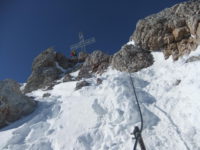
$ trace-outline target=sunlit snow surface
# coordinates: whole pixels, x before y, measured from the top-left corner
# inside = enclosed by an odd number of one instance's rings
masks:
[[[73,91],[77,82],[66,82],[57,84],[51,91],[36,90],[28,95],[34,96],[35,100],[39,101],[38,107],[34,113],[0,130],[0,150],[132,150],[134,142],[130,134],[136,125],[140,125],[140,120],[138,115],[137,108],[130,81],[128,74],[119,72],[110,68],[107,72],[102,75],[97,77],[103,80],[102,85],[97,85],[95,77],[87,80],[92,86],[84,87],[77,91]],[[185,63],[185,61],[189,56],[186,56],[178,61],[173,62],[171,58],[164,60],[163,53],[153,53],[155,61],[151,67],[144,69],[139,72],[132,74],[144,117],[144,126],[143,137],[147,150],[200,150],[200,91],[200,61]],[[190,54],[192,56],[200,55],[200,48]],[[51,93],[50,97],[44,98],[42,97],[44,93]],[[77,75],[77,72],[72,75]]]

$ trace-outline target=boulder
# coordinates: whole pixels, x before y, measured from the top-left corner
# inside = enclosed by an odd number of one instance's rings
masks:
[[[0,128],[11,123],[12,122],[17,120],[24,116],[29,114],[34,111],[37,105],[36,101],[33,100],[33,99],[22,94],[20,90],[20,86],[16,81],[9,79],[7,79],[3,81],[0,81]]]
[[[106,70],[110,63],[110,57],[112,57],[108,55],[99,50],[95,50],[97,51],[93,51],[93,53],[92,53],[88,56],[83,64],[82,68],[80,70],[78,77],[78,79],[87,78],[92,76],[92,73],[102,73]]]
[[[56,53],[52,48],[48,48],[48,49],[44,51],[35,58],[32,65],[32,73],[28,79],[24,91],[26,93],[42,88],[45,88],[46,86],[50,86],[52,82],[59,78],[63,73],[63,69],[67,69],[74,66],[75,64],[75,63],[69,59],[65,58],[65,56],[59,53]]]
[[[63,82],[75,81],[74,80],[74,79],[70,74],[66,74],[64,77]]]
[[[200,0],[195,1],[189,1],[178,4],[170,8],[168,8],[156,14],[154,14],[143,19],[139,20],[136,26],[136,29],[133,34],[130,38],[130,40],[134,40],[136,45],[142,49],[155,51],[160,50],[164,50],[164,53],[166,60],[171,54],[174,60],[176,60],[181,56],[188,53],[192,50],[196,49],[197,45],[200,44]]]
[[[111,66],[116,69],[120,71],[131,72],[135,72],[147,67],[153,64],[153,57],[149,51],[144,50],[140,48],[138,48],[133,45],[124,45],[121,50],[114,54],[114,57],[113,55]]]
[[[86,81],[79,81],[81,82],[77,82],[75,90],[78,90],[85,86],[91,86],[89,85],[91,84]]]
[[[96,79],[96,84],[98,85],[102,84],[103,80],[99,78]]]
[[[44,93],[43,96],[43,98],[50,97],[52,95],[49,93]]]

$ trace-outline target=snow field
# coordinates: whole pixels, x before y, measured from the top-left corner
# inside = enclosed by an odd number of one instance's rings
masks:
[[[29,149],[34,150],[38,149],[51,150],[88,150],[93,149],[104,150],[108,149],[111,150],[118,149],[125,150],[133,147],[133,142],[130,134],[134,128],[134,124],[139,123],[140,120],[138,114],[137,109],[132,92],[129,76],[125,73],[121,73],[110,69],[107,73],[99,77],[103,80],[102,84],[97,86],[95,77],[88,80],[92,86],[82,88],[81,90],[75,91],[74,90],[76,82],[61,83],[55,86],[52,90],[48,91],[38,90],[28,95],[34,96],[39,103],[39,108],[31,116],[27,117],[29,120],[16,127],[12,133],[13,134],[12,138],[8,140],[6,145],[3,149],[11,150],[18,149]],[[154,118],[158,119],[144,107],[143,110],[146,118]],[[44,98],[41,96],[45,93],[49,93],[52,95],[48,98]],[[152,121],[152,122],[145,126],[150,127],[156,123]]]
[[[57,85],[51,90],[47,91],[41,89],[28,94],[34,97],[39,102],[37,110],[30,115],[0,130],[0,149],[3,150],[129,150],[133,148],[134,142],[130,134],[136,125],[140,126],[140,119],[132,87],[131,86],[129,74],[110,69],[102,75],[97,76],[86,80],[92,84],[74,92],[76,81],[63,83],[61,79]],[[135,85],[137,94],[141,105],[144,122],[143,139],[148,150],[168,150],[172,149],[181,150],[200,150],[200,116],[200,103],[199,99],[200,95],[200,80],[199,76],[200,72],[200,61],[188,63],[184,63],[189,56],[186,56],[174,63],[171,58],[165,61],[162,53],[153,53],[155,61],[152,66],[131,75]],[[196,51],[192,52],[190,56],[200,55],[200,46]],[[97,85],[96,78],[99,78],[103,80],[102,84]],[[50,97],[43,98],[43,93],[50,93]],[[70,74],[77,77],[78,71]],[[128,44],[135,44],[133,42]]]
[[[137,73],[137,75],[149,83],[144,90],[150,94],[156,99],[156,103],[148,108],[153,112],[162,120],[158,124],[153,131],[151,131],[149,135],[153,134],[154,138],[153,141],[159,141],[158,144],[154,144],[155,148],[153,149],[174,149],[174,147],[178,150],[200,150],[200,143],[197,141],[200,141],[200,119],[199,115],[200,111],[200,103],[199,99],[200,95],[199,91],[200,89],[200,79],[199,77],[200,71],[198,68],[200,65],[199,61],[187,63],[184,63],[189,56],[186,56],[179,60],[174,63],[171,58],[167,60],[164,59],[161,53],[154,53],[154,57],[155,61],[154,65]],[[198,47],[197,50],[191,53],[190,56],[197,56],[200,55],[200,47]],[[177,84],[177,80],[181,80],[179,84]],[[152,139],[149,139],[149,143],[152,143]],[[152,132],[156,132],[158,133],[151,133]],[[159,139],[162,137],[162,140]],[[158,136],[154,136],[155,134]]]

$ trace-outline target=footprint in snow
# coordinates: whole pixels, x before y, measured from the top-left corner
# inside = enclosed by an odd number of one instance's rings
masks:
[[[100,116],[104,115],[108,112],[99,104],[97,99],[95,99],[94,104],[93,102],[92,107],[95,113]]]

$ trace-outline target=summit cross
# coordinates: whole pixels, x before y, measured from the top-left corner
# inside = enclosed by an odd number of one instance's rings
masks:
[[[96,42],[95,38],[93,37],[85,40],[84,37],[83,33],[81,31],[79,34],[79,40],[81,41],[70,46],[71,51],[72,50],[75,50],[81,48],[82,51],[86,52],[86,46],[89,45],[90,45]]]

